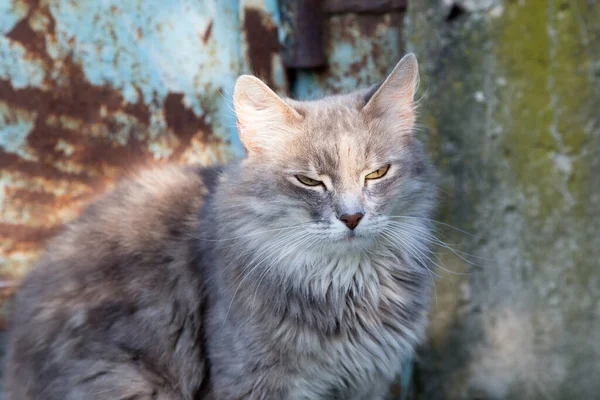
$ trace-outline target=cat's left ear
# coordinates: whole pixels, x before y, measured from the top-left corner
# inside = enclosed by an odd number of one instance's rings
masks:
[[[412,132],[416,117],[414,100],[414,96],[417,90],[419,81],[418,63],[414,54],[410,53],[402,58],[382,84],[377,88],[363,108],[363,113],[369,118],[383,119],[399,132],[408,134]]]
[[[250,155],[262,153],[266,150],[275,148],[280,141],[284,140],[290,126],[301,119],[300,114],[288,104],[259,79],[249,75],[240,76],[235,85],[233,97],[240,139]]]

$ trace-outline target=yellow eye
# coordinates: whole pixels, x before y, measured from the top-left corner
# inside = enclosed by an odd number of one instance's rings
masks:
[[[303,184],[307,186],[317,186],[322,184],[322,182],[308,177],[303,175],[298,175],[294,176]]]
[[[365,176],[365,179],[377,179],[381,178],[386,175],[390,167],[390,164],[386,166],[382,167],[370,173]]]

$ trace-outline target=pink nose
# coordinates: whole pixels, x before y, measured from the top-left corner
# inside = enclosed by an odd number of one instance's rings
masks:
[[[358,214],[350,214],[352,215],[346,214],[339,217],[339,218],[348,228],[352,230],[356,228],[363,217],[365,215],[361,213],[356,213]]]

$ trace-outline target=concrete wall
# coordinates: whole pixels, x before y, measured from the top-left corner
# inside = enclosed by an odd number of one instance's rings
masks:
[[[462,1],[421,0],[411,2],[405,25],[407,47],[419,55],[422,69],[421,110],[422,134],[441,173],[443,207],[438,219],[470,234],[439,225],[447,241],[464,254],[441,250],[441,264],[451,272],[441,270],[437,284],[437,302],[433,308],[429,342],[422,352],[415,382],[421,399],[595,399],[600,394],[600,181],[600,5],[595,1],[576,0]]]

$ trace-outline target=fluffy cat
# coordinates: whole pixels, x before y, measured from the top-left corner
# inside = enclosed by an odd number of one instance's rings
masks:
[[[434,172],[413,134],[415,119],[414,95],[418,82],[418,68],[415,56],[406,55],[380,87],[308,102],[281,99],[257,78],[242,75],[235,84],[234,101],[241,139],[248,153],[245,159],[224,167],[203,169],[166,167],[145,171],[93,204],[50,245],[44,257],[24,281],[16,300],[6,368],[8,395],[10,400],[141,399],[257,399],[383,399],[404,358],[423,337],[432,282],[427,257],[431,236],[428,220],[435,204]]]

